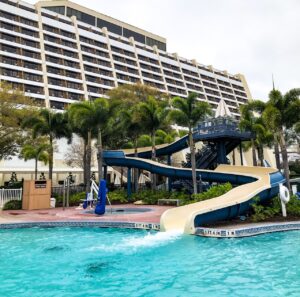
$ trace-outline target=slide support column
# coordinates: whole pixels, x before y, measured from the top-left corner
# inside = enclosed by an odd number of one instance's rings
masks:
[[[226,155],[225,142],[223,141],[221,141],[217,143],[217,159],[219,164],[226,164]]]
[[[243,157],[242,146],[242,142],[240,142],[239,147],[240,152],[240,156],[241,166],[243,166]]]
[[[130,199],[132,193],[131,188],[131,168],[128,167],[127,176],[127,195]]]
[[[103,176],[103,180],[104,178],[107,182],[107,166],[106,165],[102,168],[104,168]]]
[[[172,188],[172,178],[170,177],[168,177],[168,191],[171,192]],[[171,166],[172,159],[172,155],[168,155],[167,162],[168,165]]]

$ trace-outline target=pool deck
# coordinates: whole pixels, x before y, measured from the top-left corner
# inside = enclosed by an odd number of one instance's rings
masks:
[[[77,221],[88,221],[111,222],[127,222],[148,223],[159,224],[162,213],[172,207],[167,206],[143,205],[139,206],[131,204],[127,204],[125,205],[113,205],[112,209],[141,208],[148,208],[152,211],[137,213],[124,213],[110,214],[110,207],[107,207],[105,215],[96,215],[92,213],[84,213],[85,210],[74,207],[64,208],[58,208],[39,210],[14,210],[0,211],[0,224],[34,222],[44,222]]]
[[[160,218],[163,212],[173,207],[168,206],[140,205],[127,204],[125,205],[117,205],[111,206],[115,209],[138,208],[149,208],[151,211],[136,213],[119,213],[111,214],[109,206],[105,215],[96,215],[92,213],[85,213],[84,209],[79,209],[75,207],[61,208],[38,210],[10,210],[4,211],[0,210],[0,228],[8,228],[31,227],[41,226],[48,227],[71,226],[76,227],[89,226],[127,228],[150,229],[159,230]],[[300,221],[287,221],[283,222],[242,223],[244,224],[233,223],[225,226],[203,227],[197,227],[195,233],[197,236],[221,238],[235,238],[253,236],[273,232],[296,230],[300,230]]]

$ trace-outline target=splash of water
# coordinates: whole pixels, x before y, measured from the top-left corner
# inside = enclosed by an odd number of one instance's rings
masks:
[[[142,248],[146,248],[159,246],[167,244],[176,240],[182,236],[184,230],[171,230],[173,231],[150,233],[149,231],[145,236],[141,237],[135,236],[128,236],[118,243],[114,243],[110,245],[105,245],[101,244],[96,246],[91,247],[87,250],[92,251],[98,251],[100,250],[108,252],[135,251]]]

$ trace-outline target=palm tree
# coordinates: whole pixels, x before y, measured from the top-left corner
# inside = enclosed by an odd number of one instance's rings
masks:
[[[70,119],[73,126],[79,128],[81,127],[87,130],[87,149],[86,147],[87,155],[86,161],[87,163],[87,182],[90,178],[91,156],[91,140],[93,135],[97,134],[98,162],[98,171],[99,181],[103,176],[102,171],[103,163],[102,159],[103,151],[102,137],[109,124],[118,105],[115,101],[109,101],[104,98],[100,98],[90,102],[84,101],[86,102],[75,103],[70,106],[69,111]],[[87,192],[89,186],[87,184]]]
[[[191,154],[192,175],[193,185],[193,191],[195,195],[197,192],[196,167],[195,152],[195,148],[193,138],[193,129],[197,124],[199,122],[204,120],[207,116],[211,114],[211,109],[210,105],[206,102],[198,101],[196,93],[190,93],[186,100],[179,97],[174,97],[171,104],[174,109],[170,111],[170,117],[172,121],[181,126],[188,128],[188,133],[189,143]]]
[[[70,111],[70,107],[67,111],[68,118],[68,122],[70,126],[71,131],[81,138],[83,142],[82,162],[83,168],[83,176],[84,184],[87,185],[89,181],[90,178],[91,177],[87,176],[89,171],[90,173],[90,169],[87,168],[87,164],[91,164],[87,160],[87,149],[89,148],[90,153],[92,151],[91,147],[91,135],[89,135],[89,131],[90,127],[86,126],[78,126],[76,121]],[[88,157],[91,158],[91,156]]]
[[[32,159],[36,160],[35,161],[35,180],[37,180],[38,168],[38,161],[42,161],[45,165],[48,163],[49,157],[48,151],[49,149],[49,144],[46,143],[44,139],[37,138],[34,142],[34,143],[30,144],[28,143],[23,146],[20,153],[20,157],[25,159],[24,160],[26,161]]]
[[[130,107],[130,108],[126,110],[124,108],[121,112],[121,115],[122,127],[126,132],[126,136],[133,144],[135,157],[138,157],[138,142],[139,138],[143,132],[145,130],[144,129],[141,123],[140,117],[139,110],[136,105],[135,105]],[[138,189],[138,170],[136,167],[134,170],[134,183],[135,191],[139,190]]]
[[[178,135],[178,133],[174,130],[173,130],[170,132],[169,133],[161,129],[160,129],[156,131],[156,144],[162,144],[171,143],[175,141],[175,139]]]
[[[264,129],[257,122],[256,124],[257,117],[254,116],[254,108],[255,104],[253,102],[255,101],[253,101],[241,106],[241,120],[239,124],[241,130],[246,130],[255,133],[255,132]],[[256,150],[255,139],[253,138],[250,143],[251,143],[252,154],[253,166],[258,166],[257,161]],[[248,147],[246,143],[246,151],[249,146]]]
[[[54,143],[55,139],[57,139],[65,137],[69,139],[71,138],[71,131],[70,131],[66,115],[65,113],[56,113],[48,109],[41,109],[36,115],[30,116],[25,118],[22,123],[22,127],[27,127],[32,129],[33,137],[35,138],[38,136],[47,136],[49,143],[49,179],[52,180],[53,166]]]
[[[163,126],[167,124],[167,115],[169,111],[167,108],[167,103],[164,101],[160,101],[150,96],[143,102],[139,103],[138,107],[139,111],[140,117],[141,122],[145,130],[149,133],[151,137],[152,153],[151,159],[154,160],[156,159],[156,146],[155,137],[156,131],[163,127]],[[156,179],[154,174],[152,174],[152,189],[156,188]]]
[[[293,89],[289,91],[283,96],[280,91],[274,89],[270,92],[268,101],[266,105],[265,109],[262,114],[263,119],[266,125],[272,132],[279,143],[281,151],[283,167],[287,185],[290,191],[289,172],[288,158],[287,151],[287,147],[285,139],[285,130],[297,125],[300,121],[300,88],[296,89]]]
[[[260,165],[263,166],[264,153],[263,150],[265,145],[270,146],[274,140],[274,137],[270,130],[269,131],[261,117],[261,115],[265,107],[265,103],[259,100],[255,100],[241,106],[241,120],[239,125],[241,130],[245,130],[253,132],[256,136],[256,139],[251,139],[250,146],[245,143],[244,147],[247,149],[251,147],[252,150],[253,166],[257,166],[258,164],[256,154],[256,150],[260,163]]]

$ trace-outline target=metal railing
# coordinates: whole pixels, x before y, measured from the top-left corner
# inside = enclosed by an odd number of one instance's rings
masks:
[[[22,188],[18,189],[0,189],[0,210],[8,201],[15,200],[22,200]]]
[[[72,183],[69,187],[70,192],[71,196],[73,194],[75,194],[86,191],[85,190],[85,186],[83,185],[72,185]],[[52,195],[56,194],[57,195],[61,196],[63,195],[64,187],[65,186],[62,185],[58,186],[53,186],[52,189]]]

